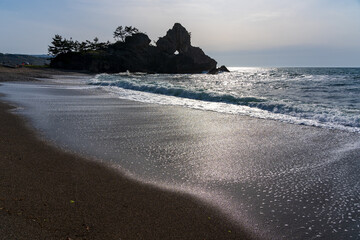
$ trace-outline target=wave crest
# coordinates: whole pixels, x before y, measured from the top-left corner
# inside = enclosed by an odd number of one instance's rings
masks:
[[[103,86],[111,86],[120,87],[120,88],[133,90],[152,93],[191,99],[198,100],[216,102],[221,102],[233,104],[249,106],[251,102],[252,103],[257,103],[264,102],[267,100],[254,97],[237,97],[227,94],[223,94],[209,93],[202,89],[195,91],[190,90],[182,88],[158,86],[154,85],[133,83],[129,81],[123,80],[112,82],[95,82],[89,83],[90,85]]]
[[[301,73],[286,72],[283,68],[276,73],[276,69],[255,69],[248,73],[244,72],[232,73],[217,76],[207,75],[193,75],[179,74],[175,75],[157,74],[148,75],[133,73],[111,74],[100,74],[91,80],[89,84],[106,88],[124,98],[132,100],[153,103],[187,106],[192,108],[245,115],[299,124],[346,130],[354,132],[360,132],[360,112],[358,99],[354,97],[360,88],[357,80],[350,81],[345,75],[335,76],[323,74],[325,70],[303,69],[295,69]],[[320,72],[321,74],[311,74],[311,71]],[[350,78],[355,77],[351,74]],[[359,76],[357,72],[355,76]]]

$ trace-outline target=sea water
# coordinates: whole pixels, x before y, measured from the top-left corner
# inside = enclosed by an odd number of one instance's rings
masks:
[[[230,68],[231,72],[216,75],[200,74],[148,74],[134,73],[100,74],[91,79],[88,84],[100,86],[122,98],[144,102],[153,103],[184,106],[192,108],[244,115],[261,118],[334,129],[339,129],[354,132],[360,132],[360,68]]]

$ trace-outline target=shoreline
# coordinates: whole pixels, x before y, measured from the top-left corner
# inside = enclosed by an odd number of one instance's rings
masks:
[[[236,226],[215,210],[187,196],[162,190],[135,182],[100,164],[61,151],[41,141],[29,130],[25,126],[24,120],[8,112],[12,107],[1,102],[0,106],[1,158],[1,169],[5,170],[1,175],[1,183],[0,214],[0,238],[30,239],[44,238],[51,239],[106,239],[172,239],[176,238],[185,239],[248,239],[247,235]]]
[[[249,235],[219,212],[190,196],[160,189],[136,182],[101,164],[67,153],[47,144],[36,136],[37,134],[28,128],[24,118],[8,112],[14,108],[0,100],[0,162],[2,171],[0,176],[1,180],[0,191],[0,238],[5,239],[15,238],[20,239],[123,239],[249,239]]]
[[[120,166],[121,175],[141,182],[150,183],[150,188],[192,199],[197,203],[220,213],[221,218],[231,221],[242,229],[247,229],[261,239],[293,238],[298,239],[321,236],[331,239],[357,236],[357,227],[353,225],[354,213],[358,212],[358,190],[352,186],[357,183],[360,134],[291,124],[242,116],[190,109],[177,106],[169,106],[118,99],[100,89],[81,85],[84,80],[81,76],[79,84],[68,84],[74,79],[70,76],[60,77],[53,79],[31,83],[4,83],[1,92],[7,95],[3,99],[22,107],[16,113],[31,122],[30,129],[34,128],[37,136],[59,149],[81,156],[85,159],[96,159],[100,161],[99,165]],[[343,222],[339,212],[347,217]]]
[[[52,76],[71,75],[79,76],[84,75],[90,75],[90,73],[78,71],[78,72],[60,69],[55,69],[46,67],[32,68],[28,67],[12,68],[8,68],[0,65],[0,82],[15,81],[37,81],[37,78],[52,78]]]

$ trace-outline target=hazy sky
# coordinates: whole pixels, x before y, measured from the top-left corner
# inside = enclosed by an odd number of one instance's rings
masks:
[[[112,33],[118,25],[131,25],[148,34],[152,40],[156,40],[166,32],[175,22],[179,22],[191,32],[193,45],[202,47],[205,52],[222,64],[233,66],[360,66],[360,0],[304,0],[300,1],[282,0],[253,0],[249,1],[237,0],[103,0],[25,0],[0,0],[0,53],[14,53],[37,54],[47,53],[47,49],[52,37],[56,34],[82,41],[96,37],[103,41],[109,40],[113,42]]]

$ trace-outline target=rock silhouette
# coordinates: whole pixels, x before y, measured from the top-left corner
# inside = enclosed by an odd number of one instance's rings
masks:
[[[137,33],[131,36],[126,37],[125,42],[117,42],[108,46],[109,47],[103,50],[83,52],[71,52],[60,54],[52,59],[50,66],[56,68],[61,68],[75,70],[84,70],[96,73],[104,72],[111,73],[128,71],[133,72],[160,73],[191,73],[218,72],[216,67],[217,62],[205,54],[200,47],[192,47],[190,34],[180,23],[175,23],[172,29],[168,30],[166,35],[157,41],[155,46],[150,45],[151,41],[147,35],[143,33]]]

